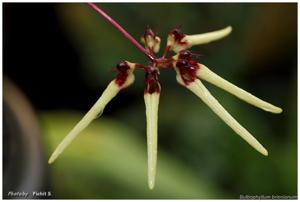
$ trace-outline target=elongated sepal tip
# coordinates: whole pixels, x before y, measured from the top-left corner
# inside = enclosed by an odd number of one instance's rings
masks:
[[[231,33],[233,27],[229,26],[223,29],[207,33],[191,35],[188,35],[184,38],[187,42],[189,44],[188,47],[191,47],[195,45],[199,45],[208,43],[214,41],[219,40],[227,36]]]
[[[225,36],[229,35],[232,31],[232,26],[228,26],[222,30],[224,31],[223,32]]]
[[[56,160],[57,156],[54,156],[54,152],[49,159],[48,162],[48,164],[51,164]]]
[[[68,145],[69,145],[71,141],[67,139],[67,140],[66,142],[66,137],[57,147],[50,157],[48,161],[48,164],[51,164],[57,159],[67,146]],[[68,136],[69,135],[65,136],[68,137]]]
[[[263,146],[256,140],[248,142],[252,147],[260,153],[265,156],[268,156],[268,151],[263,147],[265,146]]]
[[[149,179],[148,180],[148,186],[150,190],[153,190],[155,185],[155,178],[151,179],[153,180]]]
[[[53,152],[48,161],[48,165],[49,164],[55,163],[54,162],[62,152],[63,152],[64,148],[60,146],[58,146],[56,150]]]
[[[263,108],[265,111],[278,114],[282,113],[283,110],[280,108],[272,105],[272,106],[267,108]]]
[[[268,156],[268,151],[264,148],[261,153],[266,156]]]

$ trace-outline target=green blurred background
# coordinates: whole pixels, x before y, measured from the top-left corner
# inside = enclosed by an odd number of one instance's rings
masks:
[[[199,61],[218,74],[264,100],[283,108],[283,113],[278,115],[265,112],[249,105],[205,82],[211,92],[230,113],[262,143],[269,150],[269,156],[265,157],[258,153],[239,137],[193,94],[177,84],[174,70],[161,70],[160,81],[162,88],[159,112],[158,165],[156,186],[152,191],[147,188],[147,166],[145,109],[143,99],[143,71],[135,71],[136,82],[129,88],[121,92],[106,108],[101,118],[94,121],[65,151],[52,166],[45,164],[51,153],[60,141],[92,105],[115,75],[114,67],[121,60],[143,63],[147,63],[146,58],[118,32],[92,10],[83,4],[32,4],[5,3],[3,8],[4,14],[4,60],[3,71],[5,76],[15,83],[31,103],[39,131],[35,138],[42,156],[38,160],[42,174],[26,179],[29,184],[33,184],[32,178],[44,179],[34,189],[51,192],[50,198],[82,199],[139,198],[203,199],[240,198],[240,195],[297,195],[297,3],[267,3],[204,3],[104,3],[100,6],[138,40],[148,25],[156,31],[162,40],[162,50],[166,42],[167,33],[175,27],[180,27],[185,34],[203,33],[223,28],[230,25],[234,28],[231,35],[219,41],[197,47],[192,47],[192,51],[202,54]],[[9,166],[20,161],[20,153],[28,157],[26,147],[18,150],[18,146],[10,147],[16,139],[11,139],[7,127],[4,126],[4,190],[4,198],[8,197],[5,191],[18,189],[19,183],[7,183],[19,172],[21,177],[27,175],[22,168],[29,162],[25,160],[14,174],[8,173]],[[4,122],[10,125],[6,113],[3,114]],[[4,108],[7,89],[4,82]],[[14,113],[26,113],[20,109]]]

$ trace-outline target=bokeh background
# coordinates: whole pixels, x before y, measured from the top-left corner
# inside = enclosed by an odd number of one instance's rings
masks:
[[[151,198],[207,199],[238,198],[242,195],[276,195],[297,196],[297,3],[267,3],[171,3],[102,3],[101,7],[138,40],[148,25],[154,29],[162,39],[162,46],[165,45],[167,33],[174,27],[181,27],[184,33],[191,34],[213,31],[231,25],[234,29],[230,36],[217,42],[191,48],[194,52],[203,54],[198,60],[223,77],[261,98],[283,108],[283,113],[278,115],[268,113],[247,104],[209,84],[205,83],[212,93],[232,115],[256,137],[269,150],[269,157],[263,157],[238,136],[195,96],[176,83],[174,70],[162,70],[160,80],[162,87],[159,114],[159,142],[157,180],[154,191],[150,191],[147,186],[147,170],[145,109],[143,99],[143,71],[136,71],[136,81],[133,86],[121,92],[106,108],[101,118],[94,121],[65,151],[53,165],[47,165],[48,158],[59,142],[94,103],[115,75],[114,66],[123,59],[146,64],[146,58],[111,26],[86,5],[79,3],[58,4],[48,3],[3,3],[3,73],[4,77],[3,126],[3,198],[12,198],[8,191],[28,190],[30,198],[86,199]],[[39,197],[34,192],[41,192]]]

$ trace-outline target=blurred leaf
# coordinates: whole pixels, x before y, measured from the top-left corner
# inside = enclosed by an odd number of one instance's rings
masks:
[[[158,166],[157,181],[154,190],[149,190],[147,185],[146,142],[141,142],[137,137],[141,135],[136,133],[124,125],[111,120],[101,118],[88,127],[66,150],[53,165],[49,165],[50,173],[50,183],[53,190],[53,195],[57,198],[222,198],[224,196],[216,187],[193,174],[191,170],[175,159],[162,151],[158,151]],[[46,144],[48,157],[60,141],[68,132],[80,117],[78,114],[68,113],[47,113],[42,116],[42,123],[45,134],[45,146]]]

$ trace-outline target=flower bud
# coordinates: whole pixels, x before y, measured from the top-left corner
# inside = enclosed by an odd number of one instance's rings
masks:
[[[157,36],[156,35],[153,31],[153,30],[148,27],[145,31],[144,35],[143,36],[142,41],[145,45],[146,49],[151,51],[152,52],[156,53],[159,52],[161,39]]]

